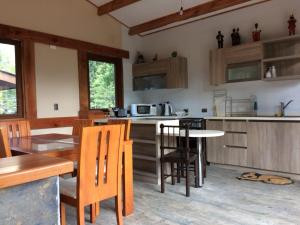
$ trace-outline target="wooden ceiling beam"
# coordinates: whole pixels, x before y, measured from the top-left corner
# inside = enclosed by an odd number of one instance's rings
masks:
[[[252,1],[253,0],[213,0],[208,2],[189,8],[184,10],[182,15],[179,14],[179,12],[173,13],[141,24],[134,26],[129,29],[129,35],[134,35],[143,33],[147,31],[153,30],[170,24],[181,21],[196,17],[210,13],[212,13],[216,11],[226,9],[226,8],[235,6],[240,4],[245,3]]]
[[[111,12],[124,7],[139,1],[141,0],[114,0],[98,7],[98,15],[100,16]]]

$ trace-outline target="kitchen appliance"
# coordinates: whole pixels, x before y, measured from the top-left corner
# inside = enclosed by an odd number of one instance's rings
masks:
[[[144,116],[156,116],[157,114],[157,106],[154,104],[131,104],[131,116],[135,117]]]
[[[172,116],[174,113],[174,109],[172,105],[171,106],[170,102],[166,102],[162,104],[162,111],[161,115],[164,116]]]
[[[123,108],[122,108],[114,107],[116,108],[112,108],[113,113],[114,111],[114,116],[117,117],[127,117],[127,110]]]

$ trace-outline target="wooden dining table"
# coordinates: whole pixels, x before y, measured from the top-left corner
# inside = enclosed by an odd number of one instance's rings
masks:
[[[40,154],[52,157],[58,157],[66,159],[73,161],[78,161],[79,157],[79,137],[71,135],[63,134],[52,133],[50,134],[37,135],[31,136],[11,138],[10,141],[10,145],[13,155],[34,154]],[[132,141],[124,141],[123,156],[123,216],[127,216],[133,213],[133,177],[132,154]]]

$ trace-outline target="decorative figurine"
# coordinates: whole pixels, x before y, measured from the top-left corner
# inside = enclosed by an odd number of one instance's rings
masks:
[[[252,37],[254,42],[260,41],[261,37],[261,31],[262,30],[258,29],[258,23],[255,23],[255,28],[252,33]]]
[[[221,31],[218,31],[218,36],[217,34],[216,38],[218,42],[218,46],[219,50],[221,48],[223,48],[224,42],[224,35],[222,35]]]
[[[152,62],[154,62],[158,60],[158,56],[159,55],[155,54],[152,60],[154,61]]]
[[[171,54],[172,57],[175,58],[179,55],[178,54],[177,51],[173,51]]]
[[[239,32],[239,28],[235,29],[234,28],[231,35],[232,41],[232,46],[240,45],[241,43],[241,38]]]
[[[140,64],[145,63],[145,60],[143,55],[139,52],[137,52],[136,63],[136,64]]]
[[[290,37],[291,35],[295,35],[296,25],[297,20],[295,18],[293,14],[292,14],[289,19],[288,21],[289,27],[288,25],[289,32]]]

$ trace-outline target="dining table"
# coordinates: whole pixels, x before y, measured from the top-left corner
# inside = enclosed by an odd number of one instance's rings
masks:
[[[10,138],[10,144],[11,150],[13,155],[36,154],[47,155],[45,156],[64,158],[75,162],[79,160],[79,144],[80,140],[79,136],[65,134],[51,133],[49,134],[35,135],[31,136],[19,137]],[[123,216],[127,216],[133,213],[133,176],[132,153],[132,141],[130,140],[128,141],[124,141],[123,154]]]
[[[212,138],[217,137],[224,136],[225,132],[224,131],[214,130],[203,130],[189,129],[189,134],[187,135],[191,138],[196,138],[197,140],[198,161],[199,169],[199,182],[198,187],[202,187],[204,183],[203,167],[203,163],[205,159],[203,156],[202,151],[202,138]],[[176,128],[170,132],[169,132],[167,128],[164,128],[164,134],[169,135],[184,137],[185,135],[185,130],[180,130]],[[157,135],[161,135],[161,131],[159,128],[157,131]],[[161,122],[162,124],[165,122]]]

